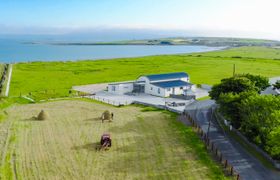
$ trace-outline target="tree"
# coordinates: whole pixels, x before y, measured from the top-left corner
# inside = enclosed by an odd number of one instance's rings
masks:
[[[234,94],[238,94],[242,92],[249,91],[253,91],[257,92],[259,90],[254,84],[254,83],[247,78],[243,77],[232,77],[230,78],[222,79],[220,84],[214,85],[209,93],[209,96],[213,99],[217,101],[218,100],[220,95],[223,94],[230,93]]]
[[[280,80],[278,80],[278,82],[277,80],[275,84],[273,84],[273,89],[278,89],[279,91],[280,87]]]
[[[266,77],[258,75],[246,74],[240,74],[242,75],[237,75],[237,77],[244,77],[248,79],[252,82],[253,82],[256,87],[259,88],[259,92],[264,90],[268,87],[270,86],[269,81],[270,80]]]
[[[258,95],[257,94],[257,92],[253,91],[247,91],[237,94],[230,93],[222,94],[219,97],[219,98],[217,102],[220,106],[220,108],[219,108],[223,115],[230,121],[234,128],[239,129],[241,125],[241,124],[240,105],[241,101],[250,96]]]
[[[280,97],[276,97],[272,95],[267,95],[263,96],[257,95],[253,95],[241,101],[240,105],[241,129],[242,133],[246,135],[249,139],[253,141],[257,144],[264,148],[267,146],[267,142],[269,133],[276,127],[280,127]]]
[[[270,132],[269,132],[268,136],[267,145],[265,149],[269,154],[271,154],[272,157],[279,160],[280,158],[280,126],[279,126],[275,128]]]

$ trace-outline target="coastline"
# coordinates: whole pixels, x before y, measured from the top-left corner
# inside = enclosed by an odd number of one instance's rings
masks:
[[[199,53],[222,50],[228,47],[218,47],[183,45],[117,45],[83,45],[52,45],[44,43],[30,44],[15,43],[7,46],[9,48],[9,52],[0,53],[0,63],[9,63],[32,62],[39,62],[67,61],[98,60],[112,60],[122,58],[132,58],[152,56],[169,55],[189,54],[194,53]]]

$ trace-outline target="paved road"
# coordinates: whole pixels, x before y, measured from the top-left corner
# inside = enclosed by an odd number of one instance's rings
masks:
[[[275,84],[276,82],[276,81],[280,80],[280,76],[276,77],[269,78],[269,80],[270,84]]]
[[[263,91],[260,93],[265,95],[268,94],[279,95],[280,94],[280,90],[274,89],[273,90],[273,86],[271,86],[267,88]],[[276,83],[276,81],[280,80],[280,77],[272,77],[274,78],[269,78],[269,83],[272,85]]]
[[[201,101],[193,104],[186,109],[189,114],[193,117],[196,117],[198,123],[206,134],[209,126],[209,120],[211,120],[209,132],[209,136],[211,141],[213,141],[218,148],[222,153],[225,158],[228,159],[229,163],[234,166],[234,167],[239,173],[242,179],[247,180],[280,180],[280,173],[276,171],[272,171],[261,164],[258,159],[249,154],[241,145],[234,141],[229,138],[221,129],[217,124],[211,112],[211,105],[214,105],[214,101],[209,100],[205,101]]]

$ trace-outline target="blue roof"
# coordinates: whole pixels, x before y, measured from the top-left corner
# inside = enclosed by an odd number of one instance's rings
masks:
[[[184,78],[188,77],[188,74],[184,72],[177,72],[175,73],[159,74],[149,75],[145,76],[151,81],[167,80],[170,79]]]
[[[178,87],[188,86],[192,84],[184,81],[178,80],[174,80],[176,81],[166,81],[154,83],[151,83],[152,85],[163,88],[167,88]]]

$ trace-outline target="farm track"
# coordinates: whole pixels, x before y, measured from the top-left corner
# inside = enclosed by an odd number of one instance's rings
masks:
[[[180,179],[214,179],[218,176],[221,180],[225,178],[219,168],[214,164],[203,164],[200,158],[189,144],[185,143],[189,137],[182,135],[182,131],[176,129],[174,122],[171,122],[170,115],[160,111],[150,112],[140,112],[141,108],[135,107],[131,107],[119,108],[86,102],[78,101],[59,101],[50,103],[32,104],[12,107],[7,109],[9,116],[5,122],[0,124],[0,128],[9,129],[16,126],[16,140],[11,144],[6,145],[1,142],[0,147],[8,146],[7,150],[1,151],[1,153],[12,153],[11,165],[14,179],[42,180],[55,179],[65,179],[69,180],[80,179]],[[100,137],[103,132],[110,132],[113,138],[113,145],[111,149],[107,151],[97,151],[96,147],[99,143]],[[105,109],[115,112],[115,117],[113,123],[105,122],[103,123],[98,119]],[[42,108],[49,114],[49,118],[44,121],[36,121],[30,118],[37,115]],[[221,173],[215,176],[208,166]],[[5,132],[6,138],[5,142],[9,142],[9,135]],[[1,154],[1,161],[5,161],[2,156]],[[196,137],[195,133],[189,135]]]

